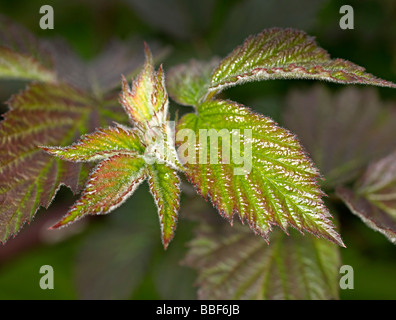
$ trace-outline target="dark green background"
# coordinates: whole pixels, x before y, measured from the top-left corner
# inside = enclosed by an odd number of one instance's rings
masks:
[[[20,23],[39,36],[49,38],[64,37],[83,58],[88,60],[93,57],[114,37],[124,40],[137,35],[143,40],[156,41],[171,48],[171,52],[163,62],[165,70],[175,64],[184,62],[191,58],[206,59],[214,55],[224,56],[250,34],[259,32],[266,27],[293,27],[302,29],[317,38],[318,43],[334,57],[341,57],[362,66],[379,77],[396,82],[396,4],[394,0],[368,1],[320,1],[316,0],[292,1],[233,0],[229,1],[169,1],[157,0],[147,1],[150,7],[143,8],[138,4],[146,1],[106,1],[102,0],[78,1],[73,0],[33,1],[29,0],[7,1],[1,0],[0,12]],[[91,257],[82,258],[82,250],[92,242],[92,237],[111,236],[111,230],[117,231],[120,225],[130,226],[131,236],[119,241],[138,241],[133,232],[140,233],[148,244],[144,249],[151,254],[138,256],[139,263],[125,262],[131,267],[124,273],[130,283],[131,299],[195,299],[195,272],[178,264],[186,249],[185,244],[192,236],[193,223],[182,219],[179,223],[175,239],[166,253],[162,250],[156,211],[147,187],[143,187],[121,208],[107,217],[99,217],[91,223],[74,228],[76,232],[55,243],[47,243],[35,238],[29,243],[29,231],[45,217],[47,211],[41,210],[31,224],[25,226],[16,239],[10,240],[6,246],[12,246],[12,251],[0,246],[0,299],[75,299],[85,297],[80,293],[95,290],[100,297],[100,288],[81,288],[78,278],[78,266]],[[341,249],[343,263],[353,266],[355,274],[355,290],[340,290],[341,299],[396,299],[396,248],[381,235],[369,229],[357,218],[340,205],[341,233],[348,249]],[[227,90],[227,96],[278,120],[282,109],[282,99],[289,88],[307,87],[313,84],[309,81],[274,81],[263,83],[255,83]],[[55,13],[55,30],[41,30],[39,26],[39,8],[46,3],[52,5]],[[351,4],[355,11],[355,30],[341,30],[338,25],[340,17],[339,8],[344,4]],[[45,264],[53,266],[55,273],[55,290],[41,290],[39,286],[39,268]],[[0,99],[5,102],[11,94],[24,87],[24,83],[0,81]],[[75,200],[68,190],[62,189],[55,202],[68,206]],[[377,89],[383,99],[396,99],[396,94],[391,89]],[[140,250],[132,247],[130,252],[120,249],[121,259]],[[113,274],[99,275],[110,280],[124,270],[118,270]],[[102,251],[106,252],[109,245],[104,238]],[[28,239],[20,245],[16,242],[19,237]],[[169,10],[161,9],[165,2]],[[339,86],[327,85],[336,90]],[[2,104],[1,111],[7,110]]]

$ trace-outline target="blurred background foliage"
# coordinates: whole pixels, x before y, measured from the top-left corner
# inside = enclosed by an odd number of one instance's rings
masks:
[[[343,1],[335,0],[265,0],[145,0],[88,0],[84,1],[0,0],[0,13],[23,25],[38,36],[48,38],[64,38],[86,62],[95,56],[113,39],[127,40],[133,38],[141,39],[137,52],[144,50],[142,41],[153,41],[171,49],[163,60],[165,71],[176,64],[185,62],[192,58],[203,60],[225,55],[248,36],[269,27],[288,27],[299,28],[316,37],[319,45],[329,51],[332,57],[340,57],[365,67],[367,71],[387,80],[396,82],[396,2],[392,0]],[[195,272],[179,263],[184,257],[187,242],[192,239],[195,222],[189,218],[198,210],[212,210],[187,187],[183,195],[179,222],[175,239],[165,253],[161,246],[156,209],[146,186],[138,190],[127,203],[109,216],[95,217],[56,232],[45,230],[52,220],[56,220],[76,198],[66,189],[62,187],[51,210],[40,210],[32,223],[25,226],[18,236],[0,248],[0,299],[77,299],[81,298],[110,299],[196,299]],[[396,249],[383,235],[369,229],[341,203],[335,204],[343,238],[348,249],[341,249],[342,263],[353,266],[355,274],[355,290],[340,290],[341,299],[396,299]],[[285,97],[290,90],[306,90],[314,85],[312,81],[278,81],[252,83],[230,89],[223,95],[249,106],[282,123],[282,112],[285,106]],[[341,30],[339,26],[339,7],[348,3],[354,8],[355,30]],[[55,274],[55,290],[41,290],[39,286],[39,269],[44,264],[53,266]],[[41,30],[39,8],[48,3],[55,9],[55,30]],[[23,88],[25,84],[18,81],[0,81],[0,99],[5,102],[10,95]],[[390,89],[374,88],[382,101],[396,101],[396,92]],[[328,89],[335,92],[343,88],[339,84],[324,84]],[[172,112],[184,113],[185,109],[172,105]],[[0,111],[5,112],[7,107],[2,103]]]

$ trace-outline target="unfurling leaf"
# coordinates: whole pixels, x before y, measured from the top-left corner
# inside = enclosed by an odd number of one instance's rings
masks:
[[[218,226],[204,224],[199,228],[196,237],[189,243],[189,251],[183,263],[197,270],[198,274],[198,299],[218,299],[225,300],[242,299],[285,299],[289,300],[314,299],[338,299],[337,279],[340,262],[339,250],[337,246],[325,240],[296,234],[291,238],[278,231],[274,232],[271,237],[271,246],[266,245],[263,239],[252,234],[247,228],[237,225],[232,228],[224,225]]]
[[[348,182],[357,177],[370,161],[383,157],[396,147],[396,109],[395,105],[381,102],[377,93],[371,88],[358,88],[352,87],[344,88],[333,94],[324,86],[318,85],[307,91],[293,90],[286,97],[286,108],[283,114],[283,125],[295,133],[307,151],[325,179],[322,186],[330,189]]]
[[[162,234],[162,239],[165,250],[173,237],[176,226],[180,192],[179,180],[175,169],[181,168],[171,135],[172,130],[166,121],[168,116],[167,108],[168,104],[167,94],[164,85],[163,71],[155,72],[150,51],[146,45],[146,62],[142,71],[133,82],[131,92],[124,78],[123,89],[120,100],[132,123],[136,127],[130,128],[119,125],[112,127],[98,130],[92,134],[86,135],[75,144],[67,147],[42,147],[45,151],[62,159],[75,162],[100,161],[96,168],[91,174],[81,197],[61,221],[52,227],[57,228],[80,219],[89,214],[107,214],[123,203],[135,190],[144,179],[148,178],[151,191],[157,205]]]
[[[365,69],[348,61],[340,59],[331,59],[327,51],[317,46],[313,38],[301,30],[273,28],[265,30],[258,35],[247,38],[243,44],[235,49],[231,54],[221,61],[219,65],[214,71],[211,80],[209,91],[221,91],[229,87],[246,82],[275,79],[309,79],[324,80],[337,83],[366,84],[396,88],[395,84],[375,77],[365,72]]]
[[[330,215],[321,198],[323,194],[316,182],[320,175],[295,137],[289,132],[279,127],[270,119],[252,112],[248,109],[231,101],[213,100],[202,104],[197,109],[197,113],[186,115],[179,121],[176,140],[179,144],[179,157],[184,164],[187,176],[204,198],[210,198],[221,214],[232,222],[235,212],[242,221],[247,221],[250,227],[266,239],[274,224],[280,226],[285,232],[290,225],[301,231],[307,231],[330,240],[338,244],[344,245],[330,220]],[[183,140],[187,136],[187,142]],[[221,142],[221,152],[219,147]]]
[[[337,188],[337,194],[346,204],[351,211],[360,218],[370,227],[374,230],[378,231],[385,235],[392,243],[396,244],[396,152],[393,153],[382,159],[371,164],[367,169],[364,175],[356,184],[353,190],[343,187]]]
[[[154,72],[153,62],[151,52],[146,44],[146,61],[142,72],[138,75],[136,80],[132,83],[132,91],[129,87],[125,78],[123,78],[123,88],[120,101],[131,120],[132,124],[143,127],[145,129],[148,127],[153,127],[162,125],[167,119],[168,111],[168,99],[165,87],[165,82],[163,70],[161,66],[158,72]]]

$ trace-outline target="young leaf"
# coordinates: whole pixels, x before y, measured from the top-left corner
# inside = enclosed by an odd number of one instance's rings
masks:
[[[73,192],[77,192],[81,186],[81,178],[86,176],[87,167],[67,162],[63,162],[44,153],[36,146],[53,144],[62,145],[69,144],[74,141],[75,137],[85,132],[86,129],[91,130],[97,125],[95,121],[89,119],[89,114],[96,114],[93,110],[95,103],[92,99],[81,92],[66,85],[61,85],[39,83],[30,85],[28,89],[19,94],[12,97],[8,102],[10,110],[0,124],[0,201],[1,205],[0,218],[0,240],[4,242],[12,234],[16,234],[24,223],[31,220],[40,206],[48,207],[60,186],[64,184],[70,187]]]
[[[359,217],[370,227],[374,230],[378,231],[385,235],[390,241],[396,244],[396,152],[393,153],[382,159],[370,165],[361,179],[356,184],[353,190],[343,187],[337,188],[337,194],[346,204],[351,211]]]
[[[117,154],[101,162],[95,169],[90,176],[87,184],[83,192],[81,197],[65,216],[62,220],[55,224],[52,228],[58,228],[80,219],[88,214],[107,214],[119,206],[129,197],[130,197],[145,177],[145,163],[143,159],[126,154]]]
[[[158,72],[154,72],[153,62],[151,52],[146,44],[146,61],[142,71],[132,85],[132,91],[129,87],[125,78],[123,78],[123,88],[120,101],[133,124],[139,127],[153,127],[162,125],[167,119],[168,103],[168,99],[165,87],[165,81],[162,66],[160,68]]]
[[[331,188],[348,182],[357,177],[370,161],[387,155],[389,151],[396,148],[396,125],[396,109],[394,104],[381,102],[376,91],[370,88],[360,89],[352,87],[345,88],[333,94],[324,86],[318,85],[307,91],[293,90],[286,96],[286,108],[283,114],[283,124],[297,135],[302,144],[307,150],[325,178],[323,182],[323,187]]]
[[[42,147],[43,150],[64,160],[79,162],[102,160],[121,153],[132,155],[136,155],[144,152],[144,147],[140,141],[140,137],[136,131],[127,127],[118,125],[115,127],[111,127],[104,129],[99,129],[94,133],[83,136],[79,142],[68,147]]]
[[[234,227],[209,225],[203,224],[198,231],[196,237],[189,243],[189,252],[184,260],[185,264],[197,270],[198,274],[198,299],[219,299],[223,300],[246,299],[285,299],[289,300],[314,299],[338,299],[338,271],[340,263],[339,250],[337,246],[327,241],[297,234],[289,237],[278,231],[271,234],[271,245],[267,246],[264,240],[256,236],[240,225]]]
[[[171,98],[180,104],[190,106],[195,106],[199,104],[201,99],[203,98],[208,90],[212,71],[218,64],[219,60],[215,58],[209,62],[205,62],[193,60],[185,64],[178,65],[170,69],[167,74],[167,89]]]
[[[148,179],[151,193],[152,193],[158,209],[158,213],[161,227],[162,239],[165,250],[169,243],[173,238],[178,218],[180,190],[180,181],[175,170],[163,164],[154,164],[148,167],[148,173],[149,177]]]
[[[316,44],[313,37],[308,36],[305,32],[291,29],[272,28],[265,30],[259,34],[248,38],[228,56],[220,62],[219,66],[215,69],[212,75],[209,91],[215,93],[235,85],[253,81],[276,79],[309,79],[324,80],[337,83],[366,84],[396,88],[395,84],[375,77],[365,72],[365,69],[348,61],[340,59],[332,60],[327,52]]]
[[[79,219],[89,214],[106,214],[113,210],[124,202],[135,190],[138,185],[148,176],[151,191],[157,204],[161,227],[163,244],[166,249],[170,241],[173,237],[176,226],[180,192],[179,181],[175,169],[182,167],[179,163],[171,134],[172,130],[166,121],[168,117],[167,109],[168,103],[167,94],[165,88],[162,68],[156,73],[154,68],[150,51],[146,45],[146,61],[143,70],[133,82],[131,92],[124,78],[123,89],[120,100],[131,121],[135,125],[134,129],[121,126],[99,130],[92,134],[84,136],[78,143],[68,147],[42,147],[48,152],[63,159],[71,161],[101,161],[91,175],[82,196],[61,221],[52,228],[57,228]]]
[[[237,213],[242,221],[246,220],[252,229],[267,239],[273,224],[279,225],[285,232],[289,224],[301,231],[307,231],[343,245],[342,241],[330,220],[330,215],[321,198],[323,194],[317,184],[318,172],[295,137],[289,132],[277,126],[273,121],[231,101],[212,100],[199,106],[196,114],[186,114],[178,124],[177,141],[179,145],[179,157],[184,164],[188,179],[193,183],[204,198],[210,198],[221,214],[232,223],[234,213]],[[222,150],[217,146],[219,136],[222,142]],[[187,143],[183,140],[187,136]]]

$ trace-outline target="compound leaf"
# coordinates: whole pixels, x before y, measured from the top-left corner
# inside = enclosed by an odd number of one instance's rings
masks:
[[[150,51],[146,44],[146,62],[142,71],[133,82],[131,91],[124,78],[123,89],[120,100],[130,118],[130,122],[135,125],[134,129],[119,125],[104,129],[99,129],[95,133],[84,136],[75,144],[64,148],[60,147],[44,147],[43,149],[59,158],[71,161],[101,161],[91,175],[81,197],[61,221],[56,224],[53,228],[61,227],[77,220],[89,214],[106,214],[118,207],[130,196],[144,179],[148,176],[150,188],[158,208],[163,243],[165,250],[173,237],[176,226],[180,192],[179,179],[175,170],[181,168],[173,141],[172,130],[166,121],[168,117],[167,108],[168,101],[164,81],[162,68],[155,73]]]
[[[179,145],[179,158],[185,166],[188,179],[193,183],[204,198],[210,198],[221,214],[232,222],[235,213],[257,233],[267,238],[274,224],[280,226],[284,231],[290,225],[301,231],[307,231],[343,245],[342,241],[330,220],[330,215],[321,198],[323,194],[317,184],[319,176],[318,172],[293,134],[277,126],[273,121],[231,101],[212,100],[199,106],[196,113],[186,115],[179,121],[176,140]],[[218,147],[219,137],[223,148]]]

